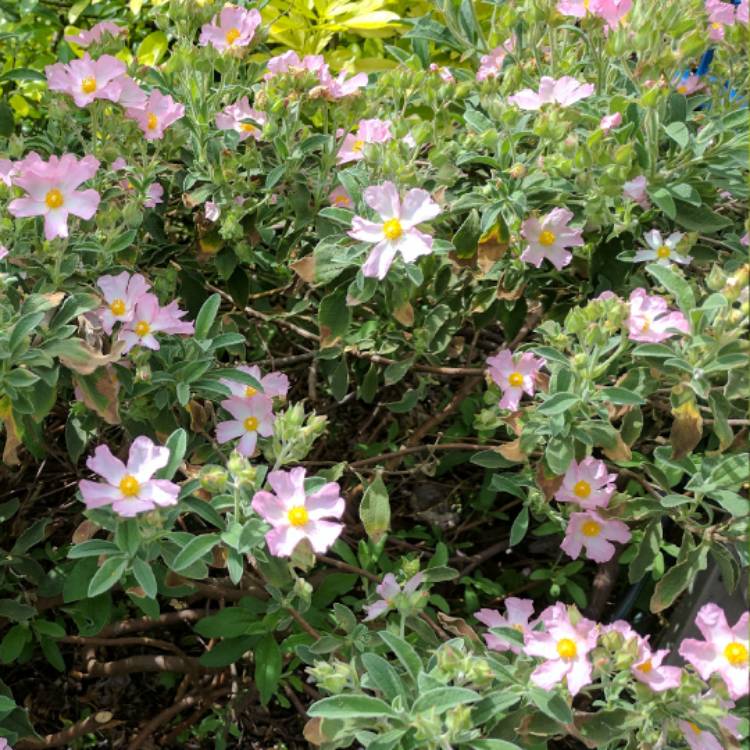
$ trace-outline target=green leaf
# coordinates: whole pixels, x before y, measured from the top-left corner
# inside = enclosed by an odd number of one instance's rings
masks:
[[[164,55],[168,48],[168,40],[166,34],[161,31],[155,31],[145,37],[138,47],[136,55],[138,62],[142,65],[152,67],[156,66]]]
[[[562,391],[554,394],[545,400],[538,408],[538,412],[543,414],[552,415],[561,414],[573,408],[581,399],[575,394],[570,392]]]
[[[266,634],[267,628],[257,615],[240,606],[233,606],[222,610],[216,614],[204,618],[194,626],[194,631],[207,638],[231,638],[253,634],[254,626],[261,625],[255,632],[259,634]]]
[[[11,627],[5,634],[0,644],[0,663],[9,663],[15,660],[21,653],[26,644],[32,637],[30,629],[26,625],[16,624]]]
[[[391,510],[388,491],[382,479],[382,473],[378,472],[375,478],[366,489],[361,502],[359,512],[362,523],[369,538],[376,543],[386,534],[390,527]]]
[[[23,343],[27,335],[34,331],[45,316],[45,312],[36,312],[24,315],[17,321],[11,330],[8,343],[8,348],[12,354],[17,354],[21,344]]]
[[[166,442],[166,446],[170,451],[170,458],[168,464],[162,469],[157,472],[156,477],[159,479],[171,480],[177,471],[183,459],[187,449],[187,432],[183,429],[178,427],[169,437]]]
[[[405,697],[405,690],[400,678],[392,665],[384,658],[374,653],[366,652],[360,656],[372,686],[381,692],[386,700],[390,702],[394,700],[397,696]]]
[[[414,715],[434,709],[439,713],[443,713],[449,709],[456,706],[475,702],[481,699],[481,695],[475,691],[466,688],[456,687],[440,687],[422,692],[412,705],[411,712]]]
[[[688,315],[696,306],[694,293],[688,281],[670,267],[657,264],[648,264],[645,269],[663,286],[674,296],[683,313]]]
[[[497,739],[480,739],[470,743],[471,750],[524,750],[518,745],[508,741]]]
[[[101,555],[112,555],[120,552],[119,547],[111,541],[94,539],[82,542],[70,548],[68,552],[68,558],[73,559],[77,559],[89,557],[97,557]]]
[[[564,724],[571,724],[573,720],[572,712],[566,702],[559,693],[545,691],[539,688],[531,687],[528,692],[530,698],[535,705],[546,715]]]
[[[152,599],[156,598],[158,589],[157,582],[151,567],[148,562],[140,558],[135,558],[132,563],[132,569],[134,577],[148,598]]]
[[[670,193],[664,187],[660,187],[653,190],[649,190],[649,195],[658,208],[669,218],[673,220],[676,218],[677,210],[675,201]]]
[[[215,644],[211,650],[204,653],[199,659],[201,665],[211,668],[214,667],[225,667],[238,661],[246,652],[251,651],[259,639],[256,635],[233,638],[227,638]]]
[[[470,459],[471,463],[482,467],[491,469],[498,468],[506,468],[512,466],[514,463],[506,459],[498,452],[491,450],[486,450],[473,454]]]
[[[516,546],[525,536],[527,532],[529,523],[529,513],[528,509],[525,505],[515,518],[510,533],[510,547]]]
[[[667,570],[665,574],[657,583],[650,601],[650,608],[652,612],[657,613],[666,609],[672,605],[680,594],[690,586],[699,572],[707,567],[707,549],[703,547],[698,547],[687,554],[685,559]]]
[[[678,224],[690,231],[694,231],[706,234],[712,234],[731,225],[733,220],[716,213],[704,206],[693,206],[683,201],[677,200],[675,202],[677,211],[675,219]]]
[[[397,715],[385,701],[374,697],[363,695],[340,695],[322,699],[312,704],[308,710],[308,716],[313,717],[320,717],[330,719],[344,719],[369,718],[380,719],[384,717],[397,718]]]
[[[282,669],[282,659],[281,652],[273,634],[269,633],[262,638],[254,650],[255,666],[254,679],[259,692],[262,705],[266,706],[279,686]]]
[[[21,81],[46,82],[46,77],[38,71],[27,68],[15,68],[0,75],[0,82],[7,81]]]
[[[36,608],[9,598],[7,599],[0,599],[0,617],[6,618],[15,622],[19,622],[27,620],[35,616],[37,612]]]
[[[88,597],[92,598],[109,590],[119,582],[124,574],[128,566],[128,559],[125,555],[109,557],[101,566],[94,575],[89,584],[88,591]]]
[[[193,538],[182,548],[173,561],[171,567],[174,571],[178,572],[185,569],[208,554],[220,541],[220,534],[213,533],[209,534],[204,534]]]
[[[323,298],[319,304],[318,319],[321,341],[321,348],[326,348],[335,345],[348,331],[352,316],[351,309],[346,303],[346,293],[343,289]]]
[[[599,392],[601,398],[615,405],[639,405],[645,403],[645,400],[637,394],[627,389],[619,387],[604,387]]]
[[[480,221],[479,214],[476,209],[472,209],[453,237],[453,243],[459,258],[465,258],[472,257],[476,252],[481,233]]]
[[[195,338],[201,340],[208,338],[209,333],[215,319],[221,303],[221,297],[217,292],[208,297],[201,307],[195,321]]]
[[[665,127],[665,131],[670,138],[682,148],[685,148],[688,144],[690,135],[687,126],[682,122],[674,122]]]
[[[417,653],[410,644],[403,639],[387,631],[379,631],[378,635],[394,653],[406,670],[409,675],[416,681],[422,666],[422,662]]]
[[[660,551],[662,536],[662,528],[660,519],[653,519],[646,528],[644,535],[639,545],[635,556],[631,562],[629,568],[629,580],[631,584],[639,581],[650,568]]]

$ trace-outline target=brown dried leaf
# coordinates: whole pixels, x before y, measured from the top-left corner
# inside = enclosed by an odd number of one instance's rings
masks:
[[[507,460],[515,462],[525,462],[527,457],[520,448],[520,438],[515,440],[493,448]]]
[[[500,259],[508,249],[508,244],[504,242],[499,241],[496,236],[491,236],[484,240],[480,239],[477,250],[477,265],[482,273],[485,274],[489,272],[496,261]]]
[[[316,717],[307,721],[303,729],[304,738],[310,743],[317,746],[321,745],[330,739],[323,731],[323,717]]]
[[[461,637],[465,637],[475,643],[482,643],[482,639],[464,619],[447,615],[442,612],[438,611],[437,617],[442,627],[452,634]]]
[[[115,372],[110,367],[97,371],[94,381],[74,378],[74,384],[78,386],[81,397],[85,405],[97,414],[109,424],[116,425],[121,423],[119,412],[119,402],[118,398],[120,383]]]
[[[72,345],[68,349],[69,354],[60,354],[58,358],[63,365],[69,369],[84,375],[90,375],[100,367],[118,361],[125,344],[124,340],[116,342],[110,353],[106,355],[95,349],[85,342],[79,339],[72,339],[67,342]]]
[[[695,402],[691,400],[671,410],[674,417],[670,434],[670,442],[672,446],[672,458],[678,460],[691,453],[702,438],[703,422],[702,416],[696,406]]]
[[[292,270],[305,282],[311,284],[315,283],[315,260],[313,255],[308,255],[293,263],[291,265]]]
[[[414,322],[414,310],[412,306],[409,302],[405,302],[405,303],[393,311],[394,318],[404,326],[411,327]]]
[[[190,415],[190,423],[191,431],[195,433],[204,433],[208,420],[208,416],[205,407],[195,400],[190,400],[187,405],[187,409]]]
[[[18,456],[18,448],[22,443],[18,433],[17,429],[10,405],[2,407],[0,417],[4,425],[5,435],[5,441],[2,459],[5,464],[9,466],[16,466],[20,464],[20,460]]]
[[[543,461],[539,461],[536,466],[535,471],[535,479],[538,486],[544,494],[546,500],[550,500],[561,486],[563,481],[563,477],[555,475],[549,477],[545,474]]]
[[[72,542],[75,544],[79,544],[92,538],[101,528],[98,524],[90,520],[85,520],[79,524],[73,533],[72,538]]]
[[[624,441],[619,431],[616,434],[616,446],[611,449],[603,449],[603,452],[606,457],[613,461],[629,461],[632,457],[632,452],[629,446]]]
[[[227,549],[221,546],[217,546],[212,549],[212,567],[221,568],[226,568],[228,555]]]

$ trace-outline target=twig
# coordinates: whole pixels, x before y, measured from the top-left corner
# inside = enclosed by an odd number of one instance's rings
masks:
[[[355,469],[379,463],[387,460],[425,451],[465,450],[469,451],[484,450],[489,450],[492,446],[463,443],[439,443],[435,444],[428,444],[408,447],[395,451],[368,458],[355,461],[348,464],[348,468]]]
[[[584,613],[586,617],[598,621],[603,613],[613,589],[617,582],[620,566],[619,561],[620,551],[619,548],[615,555],[608,561],[599,565],[592,586],[592,592],[589,604]]]
[[[356,574],[364,577],[374,582],[380,582],[380,577],[364,569],[324,555],[317,555],[317,559],[321,562],[344,571]]]
[[[317,640],[321,639],[321,634],[311,625],[307,622],[297,610],[291,607],[287,607],[286,610],[299,625],[303,630]]]
[[[283,689],[290,701],[294,706],[296,711],[303,719],[307,719],[307,713],[305,708],[292,688],[287,683],[283,683]]]
[[[493,557],[505,551],[509,548],[509,540],[504,540],[492,545],[479,554],[467,558],[455,557],[451,558],[451,562],[457,563],[467,560],[471,561],[462,569],[461,574],[464,576],[468,575],[476,569],[477,567]]]
[[[108,662],[99,662],[95,660],[89,660],[86,665],[88,677],[106,677],[133,673],[152,672],[159,672],[198,673],[208,671],[197,659],[190,657],[168,656],[151,654],[128,657],[120,660]]]
[[[114,638],[92,637],[73,635],[68,635],[57,639],[58,642],[86,646],[101,646],[120,647],[137,645],[158,648],[183,656],[183,651],[173,644],[163,640],[144,637],[136,637]]]
[[[99,637],[110,637],[165,627],[169,627],[179,624],[196,622],[211,614],[210,610],[187,609],[163,614],[155,618],[144,617],[125,620],[108,625],[100,632]]]
[[[47,735],[41,739],[31,738],[22,739],[16,742],[14,746],[17,750],[36,750],[44,748],[67,746],[74,740],[86,734],[97,731],[102,731],[114,728],[123,723],[119,721],[112,721],[112,714],[107,711],[102,711],[86,718],[57,733]]]

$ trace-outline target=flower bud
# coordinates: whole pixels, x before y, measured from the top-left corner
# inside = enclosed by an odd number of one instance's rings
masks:
[[[525,165],[520,163],[516,163],[510,168],[509,172],[510,176],[514,179],[522,179],[526,175],[527,171]]]
[[[223,468],[216,465],[207,465],[202,468],[199,476],[200,486],[204,489],[214,494],[222,492],[225,488],[228,480],[228,472]]]

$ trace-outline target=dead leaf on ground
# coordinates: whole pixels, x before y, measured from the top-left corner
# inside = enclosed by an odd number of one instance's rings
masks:
[[[703,419],[694,401],[691,400],[671,410],[674,417],[670,434],[670,442],[672,446],[672,458],[677,461],[692,452],[702,438],[703,424]]]
[[[315,283],[315,259],[313,255],[308,255],[293,263],[291,265],[292,270],[305,282],[311,284]]]

